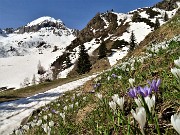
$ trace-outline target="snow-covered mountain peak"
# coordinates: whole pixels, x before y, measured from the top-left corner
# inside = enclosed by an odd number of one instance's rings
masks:
[[[6,37],[6,35],[4,31],[0,29],[0,36]]]
[[[37,32],[43,28],[52,29],[56,29],[64,31],[67,31],[71,32],[71,29],[67,28],[63,22],[59,19],[56,20],[55,18],[47,16],[43,16],[45,17],[41,17],[31,22],[24,26],[18,28],[15,32],[15,33],[20,34],[32,32]]]
[[[52,17],[46,16],[42,17],[41,17],[27,24],[27,26],[31,27],[32,26],[37,25],[41,25],[39,24],[50,22],[57,23],[61,23],[63,22],[59,19],[57,20]]]
[[[10,28],[5,30],[0,30],[0,65],[1,69],[0,76],[0,87],[12,87],[19,88],[24,81],[25,78],[32,79],[33,75],[39,76],[37,69],[38,62],[40,61],[45,70],[49,70],[52,63],[56,60],[58,56],[63,54],[66,48],[76,37],[76,30],[68,28],[64,24],[61,20],[57,20],[51,17],[46,16],[37,19],[31,22],[24,26],[20,27],[14,31]],[[5,33],[6,30],[14,32],[9,32]]]

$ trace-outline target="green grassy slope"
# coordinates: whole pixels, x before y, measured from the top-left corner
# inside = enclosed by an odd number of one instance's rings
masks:
[[[57,100],[46,106],[39,109],[33,113],[31,117],[28,118],[28,122],[23,124],[19,131],[24,132],[24,134],[32,135],[37,134],[37,135],[48,134],[48,132],[53,135],[72,135],[70,134],[77,135],[81,134],[86,135],[94,135],[98,134],[113,135],[120,135],[124,134],[131,135],[142,134],[142,131],[138,122],[133,117],[131,110],[138,108],[136,101],[127,94],[130,88],[139,86],[143,87],[149,85],[147,81],[162,79],[157,92],[153,91],[149,96],[155,95],[155,106],[152,107],[152,111],[148,109],[143,97],[138,94],[142,105],[145,109],[146,113],[146,121],[143,130],[144,134],[149,135],[163,134],[166,135],[179,135],[177,133],[171,124],[171,116],[179,111],[180,111],[180,77],[178,80],[171,72],[171,68],[177,67],[174,63],[180,56],[180,33],[174,33],[170,40],[165,40],[164,42],[156,44],[150,44],[141,50],[136,50],[137,52],[122,60],[122,63],[110,70],[104,73],[92,81],[94,88],[84,92],[84,87],[81,87],[73,91],[65,93]],[[123,111],[117,103],[114,111],[109,104],[113,100],[112,96],[117,93],[119,97],[124,97]],[[160,30],[169,25],[173,24],[174,25],[168,28],[178,27],[180,19],[178,15],[158,30]],[[129,79],[134,77],[135,81],[131,87]],[[96,94],[102,94],[102,98],[98,98]],[[26,130],[28,126],[29,130]],[[179,36],[174,37],[175,35]]]

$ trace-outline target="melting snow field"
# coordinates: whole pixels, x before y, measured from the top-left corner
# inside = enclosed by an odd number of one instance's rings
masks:
[[[37,74],[37,66],[39,61],[40,61],[42,66],[46,69],[48,69],[49,68],[51,63],[55,60],[58,55],[62,53],[58,52],[50,53],[47,51],[40,55],[37,53],[32,54],[24,56],[16,56],[5,58],[0,58],[0,87],[2,87],[6,86],[11,87],[20,88],[20,83],[23,83],[23,80],[28,77],[30,82],[32,81],[33,75],[33,74]]]
[[[73,34],[66,36],[67,35],[57,36],[51,31],[43,28],[41,30],[35,33],[13,34],[8,35],[8,37],[2,37],[0,36],[0,70],[0,87],[6,87],[10,88],[12,87],[17,88],[15,89],[20,88],[20,83],[23,83],[25,78],[29,78],[30,84],[32,81],[33,75],[37,75],[35,76],[38,77],[37,70],[37,66],[40,60],[42,66],[47,70],[50,68],[51,64],[55,61],[58,56],[62,55],[65,50],[66,46],[70,44],[73,39],[76,37],[72,35]],[[46,42],[46,43],[48,47],[46,48],[38,48],[36,47],[39,41],[40,43],[41,41],[41,32],[44,36],[44,37],[42,41]],[[20,56],[14,55],[7,51],[11,46],[15,48],[19,51],[21,55]],[[17,41],[23,41],[24,44],[20,47],[19,48],[16,42]],[[2,51],[4,48],[6,53],[5,57],[2,56]],[[57,46],[58,50],[56,51],[52,51],[54,50],[54,46]],[[39,50],[41,50],[41,54]],[[38,78],[35,79],[38,80]],[[35,46],[30,46],[33,45]]]
[[[82,85],[87,81],[97,76],[98,75],[94,75],[81,79],[65,84],[53,89],[47,91],[43,93],[40,93],[30,97],[19,99],[21,100],[17,100],[9,102],[1,103],[0,106],[0,135],[5,135],[10,134],[12,133],[14,129],[18,128],[20,126],[21,122],[24,118],[29,116],[32,112],[40,107],[45,105],[56,99],[64,92],[72,90]]]

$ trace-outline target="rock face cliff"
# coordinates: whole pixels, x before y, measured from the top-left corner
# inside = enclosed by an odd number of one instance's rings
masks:
[[[15,31],[17,34],[21,34],[33,32],[38,32],[40,29],[49,27],[49,29],[50,27],[52,31],[53,29],[54,34],[59,34],[61,36],[62,34],[61,33],[57,33],[55,30],[55,29],[59,29],[67,32],[64,34],[69,35],[73,33],[75,35],[79,34],[78,33],[78,30],[73,29],[70,31],[69,32],[70,28],[69,30],[62,21],[58,19],[59,20],[55,20],[54,18],[47,16],[44,17],[42,17],[35,20],[31,22],[24,26],[20,27]]]
[[[0,30],[0,36],[6,37],[6,36],[5,32],[1,29]]]
[[[167,11],[171,11],[177,8],[178,8],[178,6],[177,2],[179,2],[179,0],[165,0],[163,1],[158,3],[153,7],[156,7],[160,9],[163,9]]]

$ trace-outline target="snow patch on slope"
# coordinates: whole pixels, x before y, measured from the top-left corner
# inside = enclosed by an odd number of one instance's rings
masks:
[[[131,32],[133,31],[135,35],[136,41],[138,43],[140,43],[145,37],[147,35],[152,31],[152,29],[149,25],[145,25],[147,24],[143,22],[136,22],[138,23],[132,22],[130,22],[130,26],[127,32],[123,33],[124,34],[116,39],[121,40],[123,39],[128,42],[130,41]]]
[[[11,101],[11,102],[0,103],[0,134],[3,135],[11,134],[15,129],[19,128],[20,125],[22,120],[27,117],[35,110],[41,107],[42,106],[44,106],[54,100],[58,98],[64,92],[73,90],[78,87],[82,85],[87,81],[97,76],[98,75],[94,75],[81,79],[65,84],[53,89],[47,91],[43,93],[40,93],[30,97],[20,99],[20,100]]]
[[[116,49],[112,50],[115,52],[111,55],[113,56],[108,57],[109,62],[111,66],[115,65],[117,62],[125,56],[127,55],[129,48],[128,47],[124,47],[120,50]]]
[[[129,20],[132,16],[132,15],[121,13],[112,12],[112,13],[117,15],[117,20],[118,26],[120,26],[122,22],[122,20]]]
[[[39,80],[37,72],[38,72],[37,67],[37,66],[40,60],[42,66],[47,70],[48,70],[52,62],[55,61],[57,56],[62,55],[62,52],[59,51],[55,52],[52,53],[47,50],[45,50],[44,49],[43,54],[39,54],[38,52],[32,53],[28,55],[24,56],[17,56],[5,58],[0,58],[0,69],[1,67],[0,74],[0,87],[5,87],[5,86],[18,88],[22,87],[19,85],[25,80],[23,79],[28,78],[31,84],[33,76],[35,74],[37,80]]]

